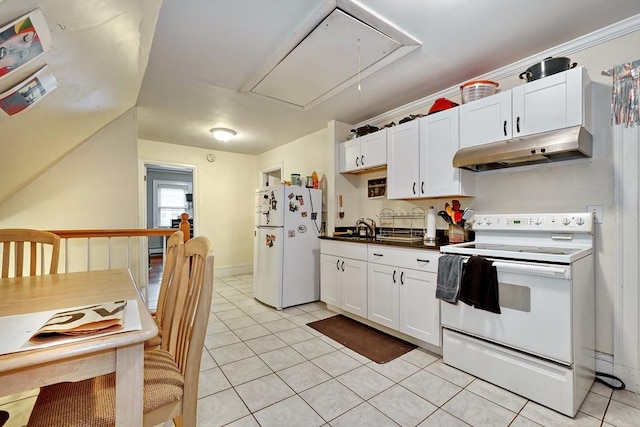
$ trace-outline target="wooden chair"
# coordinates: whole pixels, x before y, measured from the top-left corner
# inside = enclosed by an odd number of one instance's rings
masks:
[[[171,235],[168,239],[166,253],[164,257],[164,264],[156,310],[154,317],[157,324],[159,332],[157,336],[145,342],[145,350],[157,348],[161,345],[163,323],[170,325],[175,307],[179,277],[179,271],[180,263],[177,262],[178,256],[182,252],[178,249],[184,244],[184,231],[178,230]]]
[[[201,358],[211,304],[213,281],[213,256],[210,240],[204,236],[197,236],[178,248],[179,278],[175,305],[171,322],[163,331],[162,348],[144,352],[144,426],[155,426],[172,419],[176,426],[196,427],[197,407],[197,393]],[[78,382],[66,382],[43,387],[37,399],[27,426],[50,426],[54,425],[99,427],[114,425],[115,385],[114,373]]]
[[[11,249],[13,245],[14,268],[13,277],[22,277],[24,272],[24,263],[25,243],[29,243],[29,275],[32,276],[36,275],[38,260],[38,244],[42,248],[46,245],[51,245],[51,258],[48,270],[48,274],[56,274],[58,269],[59,252],[60,244],[60,237],[53,233],[45,231],[28,229],[0,229],[0,241],[3,245],[2,254],[2,270],[1,277],[5,278],[9,277],[9,270],[11,254]],[[40,262],[45,266],[45,257],[42,255]]]

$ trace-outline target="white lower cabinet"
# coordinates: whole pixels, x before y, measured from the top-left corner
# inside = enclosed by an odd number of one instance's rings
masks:
[[[341,308],[346,311],[367,318],[367,244],[340,242],[322,240],[321,245],[321,300],[326,303]]]
[[[441,346],[440,317],[440,305],[435,295],[438,259],[440,255],[437,251],[430,250],[408,249],[382,245],[321,240],[321,300],[326,303],[412,337],[437,346]]]
[[[387,247],[379,245],[369,245],[368,284],[368,319],[429,343],[439,346],[441,345],[439,301],[435,297],[438,253],[434,251],[425,251]]]

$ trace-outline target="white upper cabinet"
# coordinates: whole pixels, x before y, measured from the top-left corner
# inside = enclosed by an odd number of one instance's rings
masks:
[[[460,106],[460,148],[464,148],[521,137],[581,125],[591,131],[590,114],[590,80],[583,66],[574,69],[520,85],[512,89]]]
[[[388,141],[387,190],[387,199],[403,199],[454,196],[473,196],[475,189],[475,177],[472,172],[458,169],[452,166],[452,159],[459,147],[459,125],[458,108],[451,108],[390,128]]]
[[[568,71],[560,73],[518,86],[512,89],[513,131],[513,137],[525,136],[568,127],[583,125],[590,131],[591,126],[590,119],[587,115],[590,90],[589,78],[583,66]]]
[[[387,162],[387,129],[384,129],[365,135],[361,137],[346,141],[340,144],[340,173],[351,172],[356,172],[377,167],[384,166]]]
[[[506,91],[494,95],[464,104],[459,107],[460,120],[460,148],[465,148],[503,140],[511,139],[512,135],[511,126],[511,118],[512,114],[511,105],[511,91]]]
[[[420,119],[420,131],[421,151],[420,155],[421,163],[421,197],[468,196],[473,196],[475,192],[475,174],[471,171],[452,167],[452,160],[459,147],[459,108],[452,108],[433,114],[429,115]]]
[[[389,128],[388,132],[387,167],[387,198],[392,199],[400,199],[420,197],[419,191],[420,181],[420,161],[419,120],[414,120]]]

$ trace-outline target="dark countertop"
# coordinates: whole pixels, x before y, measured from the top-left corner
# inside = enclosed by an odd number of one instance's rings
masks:
[[[437,239],[435,244],[431,245],[425,245],[422,241],[418,242],[408,242],[382,241],[376,240],[371,237],[349,236],[351,237],[341,236],[324,236],[319,239],[348,242],[371,244],[393,246],[407,248],[439,251],[441,246],[447,245],[449,241],[442,241]]]

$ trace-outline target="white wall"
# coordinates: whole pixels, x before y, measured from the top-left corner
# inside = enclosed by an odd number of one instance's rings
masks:
[[[0,205],[0,228],[30,228],[54,230],[77,229],[137,228],[139,224],[138,202],[137,129],[135,109],[131,109],[101,129],[20,191]],[[92,269],[106,268],[106,248],[96,248],[92,253]],[[79,256],[70,261],[70,271],[86,269],[86,248],[82,261]],[[126,266],[126,261],[117,255],[124,252],[115,250],[114,265]],[[62,250],[60,268],[64,267],[66,254]],[[69,247],[74,248],[80,245],[78,238]],[[79,252],[69,249],[72,255]]]
[[[127,228],[136,227],[138,223],[137,141],[136,109],[132,109],[104,127],[71,152],[58,163],[49,169],[19,192],[0,205],[0,228],[21,227],[46,229],[119,228]]]
[[[196,148],[146,140],[138,140],[139,157],[141,161],[162,164],[177,164],[195,167],[194,176],[194,233],[198,235],[206,235],[213,241],[216,275],[226,275],[251,272],[253,259],[254,191],[256,187],[256,156]],[[212,163],[206,160],[207,153],[214,153],[216,160]]]
[[[282,180],[290,180],[290,175],[297,172],[304,179],[305,176],[310,176],[315,170],[320,178],[327,173],[328,168],[332,168],[332,164],[328,162],[328,157],[326,147],[326,143],[328,132],[326,128],[313,133],[258,155],[257,160],[257,170],[260,171],[283,163]],[[264,184],[256,182],[256,187]]]

